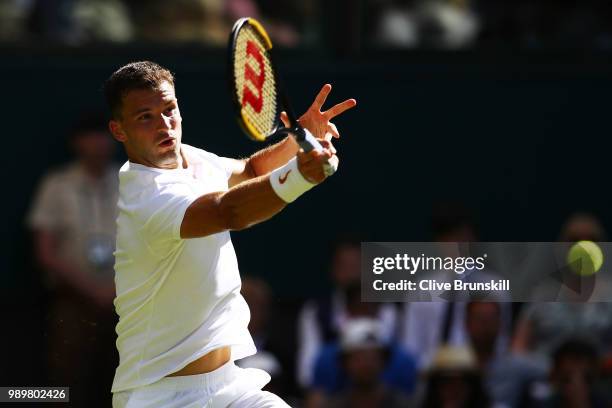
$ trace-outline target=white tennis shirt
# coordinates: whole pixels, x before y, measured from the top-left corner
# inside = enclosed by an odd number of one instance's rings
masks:
[[[231,346],[233,361],[255,353],[256,349],[247,328],[250,317],[248,306],[240,293],[241,282],[236,257],[228,231],[197,239],[180,239],[180,227],[186,210],[193,201],[205,193],[228,190],[228,180],[231,174],[227,160],[202,150],[183,144],[182,149],[188,163],[188,169],[163,170],[127,162],[120,169],[119,208],[115,266],[115,279],[117,296],[114,302],[119,319],[116,329],[120,363],[116,371],[112,391],[118,392],[154,383],[207,353],[222,346]]]

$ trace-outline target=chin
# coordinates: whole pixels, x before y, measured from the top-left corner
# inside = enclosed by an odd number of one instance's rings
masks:
[[[173,150],[172,150],[159,155],[156,161],[158,166],[169,167],[169,166],[178,165],[179,161],[177,152]]]

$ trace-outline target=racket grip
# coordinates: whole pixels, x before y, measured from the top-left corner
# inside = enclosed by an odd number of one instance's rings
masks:
[[[322,151],[323,149],[322,145],[318,141],[307,129],[303,129],[306,137],[302,140],[298,140],[299,145],[305,152],[309,152],[313,150]],[[331,176],[337,171],[339,159],[334,155],[332,158],[327,161],[324,165],[324,171],[327,176]]]

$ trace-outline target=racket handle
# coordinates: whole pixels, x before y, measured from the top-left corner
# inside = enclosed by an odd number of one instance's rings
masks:
[[[322,145],[318,141],[307,129],[303,129],[305,136],[305,138],[301,140],[298,140],[300,147],[307,153],[313,150],[322,151],[323,149]],[[330,176],[334,174],[338,167],[338,157],[334,156],[324,164],[324,171],[326,176]]]

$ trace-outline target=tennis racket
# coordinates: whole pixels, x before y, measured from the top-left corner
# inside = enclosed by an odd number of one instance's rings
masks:
[[[313,150],[322,150],[322,146],[310,132],[300,126],[286,94],[280,85],[278,75],[271,55],[272,43],[263,26],[253,18],[248,17],[239,19],[234,25],[230,36],[229,47],[229,75],[230,91],[240,127],[250,139],[260,142],[281,135],[291,134],[306,153]],[[337,170],[338,158],[334,156],[324,166],[325,173],[329,176]],[[289,120],[290,127],[285,127],[280,119],[280,114],[284,109]]]

